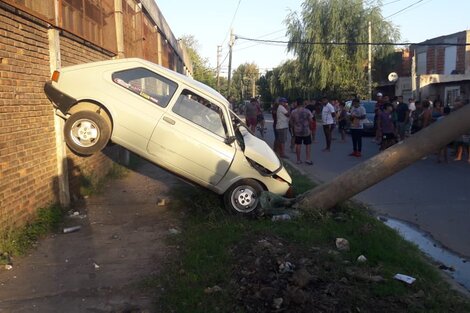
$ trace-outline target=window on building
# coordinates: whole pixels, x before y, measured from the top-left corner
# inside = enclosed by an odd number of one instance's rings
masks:
[[[450,87],[445,87],[445,104],[450,107],[453,108],[455,101],[459,96],[460,98],[460,86],[448,86]]]
[[[62,0],[61,15],[62,16],[61,27],[68,31],[81,37],[97,45],[102,46],[112,51],[116,51],[115,42],[115,36],[110,35],[115,33],[115,25],[113,11],[114,13],[114,5],[110,1],[98,0]]]
[[[427,62],[427,52],[417,53],[417,67],[416,74],[418,75],[422,75],[427,73],[427,66],[426,68]]]
[[[13,3],[18,6],[32,12],[39,17],[42,17],[52,22],[54,21],[55,17],[54,4],[55,0],[44,0],[40,1],[36,0],[14,0]]]
[[[450,46],[445,48],[445,53],[444,70],[444,74],[447,75],[452,74],[452,72],[456,69],[457,51],[457,47],[455,46]]]
[[[113,73],[112,78],[115,83],[162,107],[166,107],[177,88],[177,84],[153,72],[143,68],[137,68],[133,69],[127,70]]]

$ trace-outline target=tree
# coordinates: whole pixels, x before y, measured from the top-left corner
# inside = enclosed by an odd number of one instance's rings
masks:
[[[273,101],[274,98],[280,96],[286,97],[290,99],[294,99],[300,97],[307,99],[311,99],[319,95],[314,93],[313,88],[304,82],[307,80],[305,79],[306,73],[301,73],[301,66],[299,61],[295,59],[284,62],[284,63],[268,72],[260,78],[259,82],[260,94],[265,101]]]
[[[289,39],[288,50],[294,52],[300,65],[300,70],[303,86],[308,86],[316,93],[326,93],[332,96],[346,97],[352,94],[366,95],[368,81],[366,77],[368,53],[366,45],[356,45],[355,43],[368,42],[368,21],[372,22],[372,36],[376,42],[395,42],[399,37],[399,33],[391,23],[384,20],[379,8],[365,8],[362,0],[304,0],[300,17],[296,13],[292,13],[286,18],[287,32]],[[393,52],[393,46],[374,46],[374,56],[380,57]],[[350,45],[335,45],[334,43],[346,43]]]
[[[267,76],[268,75],[262,75],[259,79],[257,84],[259,92],[259,94],[265,106],[264,109],[268,109],[268,105],[272,103],[274,99],[272,95],[269,91],[269,82]]]
[[[253,63],[246,63],[239,65],[233,74],[233,82],[232,86],[235,88],[236,92],[230,94],[235,95],[236,99],[240,101],[245,100],[253,96],[258,95],[256,88],[256,82],[258,81],[259,73],[259,69],[257,65]]]
[[[184,35],[181,39],[186,47],[188,53],[192,62],[193,66],[193,78],[201,82],[214,88],[216,87],[216,71],[209,66],[209,62],[207,58],[203,58],[198,52],[199,48],[199,44],[193,35]]]

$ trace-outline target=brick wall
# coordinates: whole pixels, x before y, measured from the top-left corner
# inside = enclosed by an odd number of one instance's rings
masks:
[[[47,32],[43,27],[0,9],[0,230],[7,225],[12,225],[25,220],[38,208],[56,200],[57,181],[56,150],[54,136],[53,111],[50,104],[43,91],[43,83],[49,76],[49,56]]]
[[[43,92],[44,82],[50,78],[49,47],[46,25],[39,21],[34,22],[11,13],[0,7],[0,232],[8,226],[20,225],[32,217],[37,209],[58,201],[57,162],[55,141],[54,114],[51,104]],[[80,157],[68,151],[67,156],[69,166],[70,190],[73,198],[78,197],[81,176],[89,176],[98,179],[107,173],[116,159],[120,148],[116,146],[107,148],[101,153],[86,158]],[[60,41],[62,66],[108,59],[107,55],[79,41],[61,36]]]
[[[444,74],[445,62],[445,47],[440,46],[436,48],[437,52],[436,61],[436,73],[439,74]]]
[[[101,152],[88,157],[80,157],[67,149],[67,154],[69,174],[69,187],[72,199],[80,197],[80,186],[82,178],[86,177],[95,180],[101,178],[109,172],[113,164],[113,159],[116,160],[119,153],[119,146],[112,146],[105,149]],[[109,59],[109,56],[64,36],[60,36],[60,42],[61,58],[62,66],[67,66],[103,60]]]
[[[426,70],[426,74],[428,74],[435,73],[436,69],[436,49],[433,47],[428,47],[427,51]]]
[[[466,46],[458,46],[457,49],[456,66],[456,70],[461,74],[465,74],[465,58]],[[463,44],[467,42],[467,36],[466,31],[459,36],[459,37],[457,41],[459,44]]]

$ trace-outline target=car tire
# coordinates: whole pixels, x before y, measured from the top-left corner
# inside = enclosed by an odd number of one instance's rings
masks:
[[[258,211],[260,204],[260,196],[263,188],[257,181],[250,179],[245,179],[236,183],[227,190],[224,194],[224,204],[227,209],[234,213],[239,214],[252,214]]]
[[[64,134],[65,140],[69,148],[74,152],[81,155],[91,155],[100,151],[105,147],[109,140],[111,135],[111,127],[104,117],[98,113],[91,111],[81,111],[71,115],[66,121],[64,127]]]

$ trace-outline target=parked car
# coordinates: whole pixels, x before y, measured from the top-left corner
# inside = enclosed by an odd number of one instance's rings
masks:
[[[369,135],[374,136],[376,131],[374,123],[376,101],[372,100],[360,100],[360,105],[364,107],[366,111],[366,117],[363,122],[363,134],[365,135]],[[345,104],[345,108],[349,111],[350,111],[352,103],[352,101],[347,101]],[[349,131],[349,122],[347,128],[347,131]]]
[[[188,77],[142,59],[133,58],[98,62],[62,68],[54,73],[51,80],[45,83],[45,92],[56,109],[56,114],[65,119],[64,132],[65,140],[70,149],[80,155],[91,155],[100,151],[111,141],[125,148],[192,183],[205,187],[223,196],[225,205],[236,212],[251,213],[259,207],[259,195],[264,189],[279,195],[286,195],[291,185],[291,178],[277,156],[266,143],[253,135],[234,112],[230,110],[228,101],[213,89]]]

